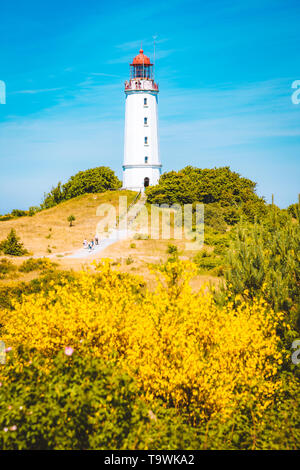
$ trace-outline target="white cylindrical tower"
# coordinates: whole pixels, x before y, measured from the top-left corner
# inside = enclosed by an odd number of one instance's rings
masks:
[[[161,164],[159,154],[158,127],[158,85],[154,82],[153,69],[153,65],[148,57],[144,55],[142,48],[139,54],[135,57],[130,65],[131,71],[130,76],[130,80],[125,82],[125,93],[126,97],[125,116],[124,161],[123,164],[123,188],[134,190],[144,190],[145,187],[157,184],[161,173]]]

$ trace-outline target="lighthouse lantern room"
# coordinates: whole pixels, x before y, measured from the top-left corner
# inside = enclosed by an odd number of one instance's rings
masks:
[[[123,174],[123,188],[137,191],[144,190],[145,187],[157,184],[161,173],[161,166],[159,155],[158,128],[158,86],[154,80],[153,65],[141,49],[139,54],[135,57],[130,65],[130,80],[125,82],[125,93],[126,97],[125,114],[125,128],[124,151]]]

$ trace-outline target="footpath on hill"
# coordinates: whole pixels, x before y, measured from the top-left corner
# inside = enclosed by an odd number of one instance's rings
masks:
[[[128,239],[132,237],[134,233],[133,229],[133,225],[136,218],[139,214],[143,206],[145,205],[147,198],[146,194],[143,192],[137,202],[130,207],[129,208],[127,214],[127,229],[120,229],[118,224],[114,227],[108,232],[107,237],[100,240],[99,245],[94,245],[93,249],[83,248],[79,249],[72,253],[66,256],[66,258],[80,259],[87,258],[96,254],[102,251],[111,245],[119,241]]]

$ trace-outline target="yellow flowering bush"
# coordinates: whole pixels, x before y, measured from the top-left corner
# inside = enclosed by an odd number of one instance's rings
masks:
[[[280,314],[274,315],[261,299],[250,304],[241,302],[236,310],[230,303],[221,308],[214,303],[212,295],[205,286],[197,293],[192,292],[189,281],[196,273],[196,267],[193,263],[178,260],[162,266],[155,293],[143,288],[140,278],[113,271],[108,261],[97,265],[98,274],[80,272],[73,282],[53,284],[51,290],[25,296],[18,302],[14,302],[14,310],[1,313],[0,322],[2,326],[1,339],[9,346],[15,348],[21,345],[27,348],[35,348],[50,358],[58,351],[69,345],[81,354],[108,359],[115,355],[122,368],[135,378],[148,401],[159,397],[167,405],[171,405],[188,414],[193,423],[216,415],[225,419],[237,409],[246,406],[260,415],[271,402],[274,395],[281,385],[276,373],[283,359],[277,347],[279,339],[276,335],[276,327],[281,318]]]

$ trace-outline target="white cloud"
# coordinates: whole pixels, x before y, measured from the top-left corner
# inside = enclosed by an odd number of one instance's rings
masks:
[[[60,87],[58,88],[54,88],[36,89],[31,89],[15,91],[10,93],[11,94],[34,94],[51,92],[61,90],[64,88]]]

